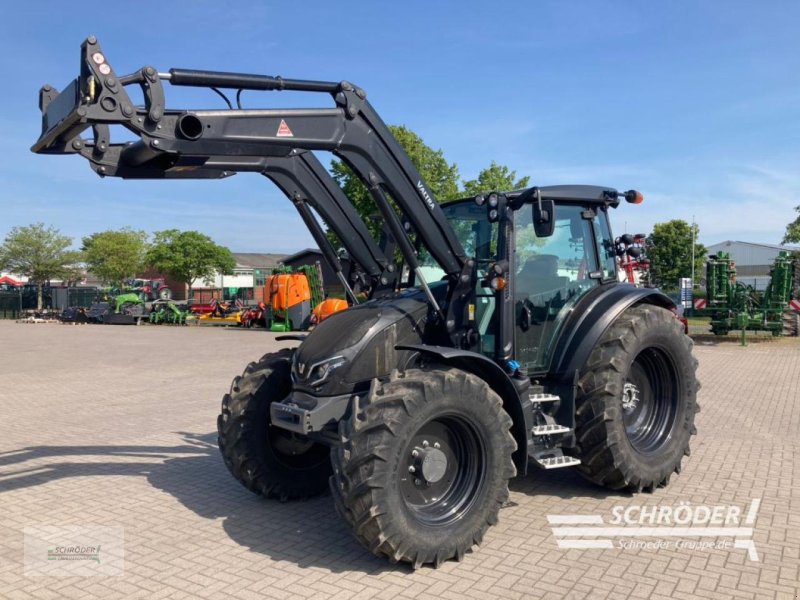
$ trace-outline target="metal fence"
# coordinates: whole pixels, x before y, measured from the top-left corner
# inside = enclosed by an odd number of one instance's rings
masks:
[[[88,307],[97,300],[99,289],[95,287],[57,288],[46,287],[43,291],[43,300],[42,305],[44,309],[62,310],[69,307]],[[35,286],[23,286],[15,289],[0,290],[0,319],[18,319],[23,311],[37,309],[37,291]]]
[[[20,293],[11,291],[0,291],[0,319],[15,319],[19,318],[22,308],[22,296]]]
[[[51,288],[52,302],[53,309],[62,310],[70,307],[81,308],[86,308],[90,307],[92,303],[98,301],[98,296],[100,292],[97,287],[77,287],[73,288]]]

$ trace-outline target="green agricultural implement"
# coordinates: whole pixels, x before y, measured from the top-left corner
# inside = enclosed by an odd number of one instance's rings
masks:
[[[181,309],[178,305],[170,301],[157,301],[153,303],[149,317],[150,324],[161,324],[186,325],[188,320],[194,320],[194,315],[190,311]]]
[[[707,309],[701,313],[711,316],[711,330],[716,335],[725,335],[732,330],[768,331],[775,336],[785,335],[796,336],[800,330],[800,319],[797,311],[793,310],[790,303],[798,292],[798,279],[800,279],[800,264],[787,252],[781,251],[776,258],[770,273],[770,280],[764,292],[760,293],[753,287],[736,281],[736,270],[735,263],[727,252],[720,252],[709,257],[706,268]]]
[[[325,298],[324,285],[321,264],[318,262],[312,265],[303,265],[294,270],[307,276],[311,298],[311,305],[312,309],[322,302]]]

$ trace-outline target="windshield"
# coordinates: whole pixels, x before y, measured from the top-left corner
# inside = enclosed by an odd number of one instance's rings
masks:
[[[480,272],[481,266],[497,260],[498,224],[488,222],[486,207],[478,206],[471,199],[442,205],[442,209],[447,219],[468,256],[476,260]],[[445,276],[445,272],[435,261],[426,249],[420,247],[419,254],[419,261],[422,272],[428,282],[438,281]]]
[[[483,281],[489,264],[497,260],[499,226],[497,222],[489,222],[486,207],[476,205],[472,199],[450,203],[441,207],[455,234],[464,249],[467,256],[475,260],[477,280],[472,301],[470,305],[470,320],[480,337],[479,351],[488,356],[493,356],[495,352],[495,332],[497,328],[496,303],[494,290],[484,287]],[[419,255],[420,269],[428,282],[436,282],[445,277],[445,272],[433,259],[428,252],[421,250]]]

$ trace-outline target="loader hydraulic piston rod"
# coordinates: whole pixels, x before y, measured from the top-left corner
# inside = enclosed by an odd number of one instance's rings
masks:
[[[347,198],[316,157],[310,152],[298,151],[284,157],[209,157],[196,172],[208,169],[229,172],[257,172],[270,179],[298,208],[301,203],[314,209],[342,243],[353,261],[359,265],[371,279],[373,291],[393,291],[395,284],[394,273],[387,269],[393,267],[392,263],[371,237],[367,228]],[[321,240],[315,239],[322,250],[328,242],[323,231]],[[317,225],[313,216],[310,223],[303,218],[314,236],[312,225]],[[336,264],[331,261],[331,268],[336,271]]]
[[[420,269],[415,251],[396,214],[392,209],[382,189],[374,184],[369,190],[383,216],[390,233],[394,238],[411,270],[415,273],[422,288],[436,315],[444,321],[445,316]]]
[[[295,206],[302,219],[306,225],[328,264],[334,271],[337,278],[354,305],[360,304],[358,299],[343,273],[342,264],[326,235],[313,215],[307,203],[299,199],[294,201]]]
[[[339,90],[341,83],[305,80],[286,79],[261,75],[173,68],[166,74],[159,74],[161,78],[169,81],[172,86],[212,87],[253,90],[282,90],[335,93]]]

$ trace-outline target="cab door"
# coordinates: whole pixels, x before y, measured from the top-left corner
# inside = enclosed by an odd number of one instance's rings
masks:
[[[523,206],[515,215],[514,303],[515,309],[515,358],[528,372],[547,371],[555,342],[566,319],[580,298],[600,283],[593,225],[595,212],[580,204],[557,204],[555,214],[556,219],[553,235],[539,238],[534,231],[532,206]]]

